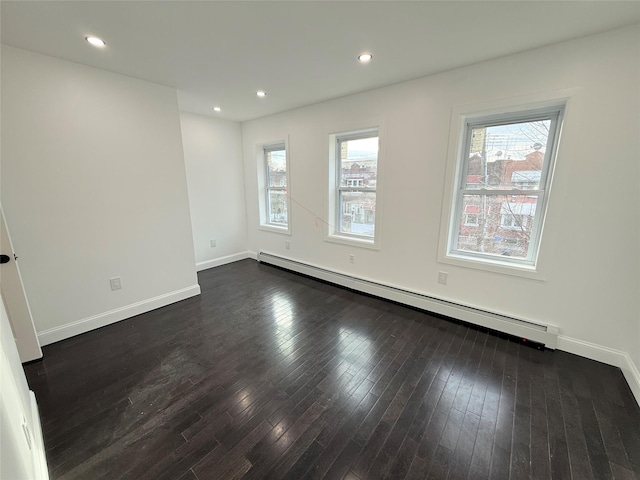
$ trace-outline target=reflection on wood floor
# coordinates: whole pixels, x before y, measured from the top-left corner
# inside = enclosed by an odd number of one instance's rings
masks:
[[[539,351],[479,329],[315,281],[249,259],[199,273],[202,295],[45,347],[45,360],[25,366],[30,387],[35,391],[41,412],[51,479],[305,479],[444,478],[525,479],[640,479],[640,411],[619,369],[558,351]]]

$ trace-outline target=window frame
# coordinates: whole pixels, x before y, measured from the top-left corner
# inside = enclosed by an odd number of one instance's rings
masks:
[[[554,97],[537,95],[521,98],[522,104],[509,100],[480,105],[454,107],[452,112],[450,141],[448,158],[447,179],[440,234],[439,262],[541,280],[545,279],[538,270],[540,252],[542,244],[542,233],[547,213],[553,174],[558,154],[562,128],[567,116],[572,90],[565,90]],[[552,118],[541,173],[539,189],[492,189],[490,185],[485,188],[466,189],[464,184],[469,165],[468,155],[470,150],[471,135],[473,128],[546,119]],[[463,251],[457,248],[460,236],[460,223],[463,219],[463,198],[465,194],[478,195],[499,195],[503,196],[518,195],[533,196],[537,197],[536,212],[532,218],[533,224],[531,229],[527,259],[522,259],[481,252]]]
[[[382,143],[381,139],[382,125],[379,125],[361,129],[346,131],[329,135],[329,170],[328,193],[329,221],[327,222],[325,240],[332,242],[374,249],[380,249],[381,216],[379,207],[381,200],[381,183]],[[341,185],[341,170],[342,166],[341,151],[341,142],[376,137],[378,141],[378,154],[376,164],[376,187]],[[373,236],[341,231],[343,204],[342,196],[344,192],[371,192],[375,193],[376,202],[375,217],[373,225],[374,231]]]
[[[286,138],[285,140],[270,142],[262,144],[256,146],[256,152],[258,168],[259,206],[259,229],[279,233],[291,235],[291,218],[289,194],[290,190],[290,155],[288,141]],[[270,186],[270,175],[267,157],[267,153],[275,151],[285,151],[285,165],[286,171],[284,177],[285,185]],[[272,222],[270,218],[271,199],[270,194],[273,191],[285,192],[286,214],[286,223]]]

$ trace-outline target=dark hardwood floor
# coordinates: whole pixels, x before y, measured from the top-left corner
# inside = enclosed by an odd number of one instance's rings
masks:
[[[30,386],[35,391],[40,407],[51,479],[351,479],[610,479],[640,479],[640,410],[619,369],[559,351],[540,351],[489,332],[316,281],[249,260],[245,260],[199,273],[202,295],[44,348],[44,360],[24,366]]]

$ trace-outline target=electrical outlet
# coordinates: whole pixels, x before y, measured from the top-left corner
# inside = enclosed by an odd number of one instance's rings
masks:
[[[111,290],[117,290],[122,288],[121,282],[121,278],[119,277],[114,277],[109,279],[110,285]]]
[[[354,254],[350,254],[349,257],[349,263],[354,264],[355,262],[355,256]]]
[[[210,247],[212,248],[216,247],[216,241],[215,239],[211,239],[210,242]]]
[[[449,273],[440,271],[438,274],[438,283],[445,285],[446,285],[447,281],[448,274]]]
[[[290,249],[290,241],[285,241],[285,247],[287,250]]]

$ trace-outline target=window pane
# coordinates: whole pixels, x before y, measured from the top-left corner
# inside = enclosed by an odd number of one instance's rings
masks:
[[[268,187],[286,187],[286,150],[282,149],[283,150],[274,150],[265,152],[267,162],[268,174]]]
[[[463,195],[461,217],[458,227],[457,243],[453,250],[475,252],[492,255],[514,257],[520,259],[527,258],[533,224],[538,200],[537,196],[513,195]]]
[[[541,173],[545,157],[551,120],[541,120],[471,128],[471,138],[468,159],[467,174],[464,183],[464,188],[469,189],[487,188],[492,189],[509,189],[534,190],[540,188]]]
[[[269,200],[268,212],[269,218],[269,223],[273,223],[285,225],[287,224],[287,203],[286,192],[282,190],[269,190],[268,198]]]
[[[343,140],[339,142],[340,152],[340,187],[363,187],[376,188],[378,149],[378,136],[368,138],[349,140]]]
[[[373,237],[375,228],[375,216],[376,196],[375,192],[362,192],[340,191],[340,220],[339,231],[343,233],[349,233],[366,236]]]

